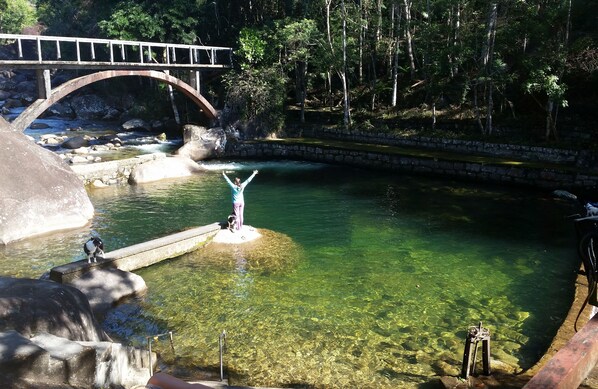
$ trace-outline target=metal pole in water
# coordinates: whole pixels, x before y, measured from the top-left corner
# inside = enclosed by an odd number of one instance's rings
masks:
[[[471,354],[471,344],[472,346],[470,335],[469,337],[469,333],[466,337],[463,359],[461,373],[461,377],[465,379],[469,377],[471,367],[470,362],[471,364],[470,352]]]
[[[150,376],[150,377],[153,376],[153,370],[152,357],[151,342],[151,337],[147,337],[148,347],[149,364]]]
[[[226,332],[227,331],[223,330],[219,337],[219,344],[220,364],[220,380],[224,382],[223,358],[223,356],[224,342],[226,338]]]
[[[488,329],[482,327],[482,323],[480,320],[478,328],[473,326],[469,328],[467,336],[464,350],[461,374],[462,378],[467,379],[470,374],[474,374],[476,364],[478,343],[482,341],[483,375],[490,375],[491,370],[490,367],[490,333]],[[472,355],[472,344],[474,348]]]
[[[150,336],[146,336],[147,341],[148,345],[149,363],[150,376],[153,376],[152,351],[152,341],[157,341],[161,337],[168,335],[171,347],[173,354],[175,353],[173,339],[173,333],[174,332],[171,331],[164,333]]]

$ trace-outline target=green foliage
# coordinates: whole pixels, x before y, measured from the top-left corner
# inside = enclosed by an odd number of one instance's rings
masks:
[[[295,100],[308,108],[338,107],[342,91],[341,75],[346,71],[353,110],[370,110],[376,97],[376,109],[389,108],[394,85],[393,72],[397,72],[398,109],[407,110],[437,102],[437,110],[442,103],[467,112],[475,106],[496,113],[497,125],[502,119],[499,112],[518,114],[528,111],[529,97],[577,107],[598,97],[598,28],[595,22],[598,3],[561,0],[534,2],[515,0],[493,1],[465,1],[443,0],[411,1],[368,0],[284,1],[260,0],[170,0],[166,2],[151,0],[37,0],[38,14],[49,35],[97,37],[108,36],[117,38],[233,47],[241,69],[228,78],[252,82],[266,100],[279,101],[267,93],[271,85],[278,85],[281,102],[287,92],[295,91]],[[490,42],[486,34],[490,5],[497,3],[497,22],[488,63],[481,61],[483,47]],[[7,7],[26,8],[27,0],[0,0],[0,30],[8,30]],[[343,61],[343,22],[346,22],[347,61]],[[412,42],[414,68],[412,72],[407,43],[408,32]],[[239,86],[229,96],[237,96],[243,90],[250,94],[256,90]],[[406,17],[405,3],[411,4],[409,26]],[[252,102],[256,96],[248,95],[245,100]],[[398,48],[396,69],[393,61]],[[493,101],[489,97],[488,91],[493,91]],[[568,19],[570,3],[572,19]],[[562,109],[558,116],[568,113]],[[270,69],[266,77],[264,69]]]
[[[283,48],[285,62],[295,62],[299,61],[306,62],[311,59],[314,54],[315,48],[322,37],[317,28],[316,22],[311,19],[303,19],[296,21],[290,19],[286,19],[277,25],[279,40]]]
[[[227,88],[228,92],[222,118],[223,125],[233,125],[245,129],[248,136],[264,136],[274,131],[282,129],[284,125],[285,77],[280,68],[276,67],[268,68],[246,68],[239,71],[229,73],[226,77]]]
[[[142,6],[131,1],[126,1],[118,5],[108,20],[103,20],[98,23],[99,27],[103,33],[112,38],[126,40],[160,40],[164,33],[159,20],[145,11]]]
[[[567,87],[552,70],[549,65],[544,67],[545,68],[536,69],[531,72],[529,80],[524,85],[524,89],[528,94],[539,93],[544,94],[549,99],[563,107],[567,107],[568,103],[564,98]]]
[[[48,29],[44,32],[48,35],[68,36],[99,37],[100,31],[97,24],[100,20],[108,18],[119,0],[37,0],[37,4],[38,16],[40,20]]]
[[[24,27],[30,26],[36,23],[36,12],[34,6],[27,0],[0,0],[0,33],[20,33]]]
[[[267,32],[253,28],[243,28],[239,34],[239,47],[237,54],[241,59],[241,66],[244,70],[257,65],[263,61],[266,55],[266,49],[268,44],[266,38]]]

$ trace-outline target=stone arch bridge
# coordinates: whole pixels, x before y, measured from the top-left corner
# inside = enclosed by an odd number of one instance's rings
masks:
[[[221,47],[115,40],[10,34],[0,34],[0,45],[12,45],[15,53],[14,58],[0,60],[0,69],[32,69],[36,71],[38,96],[36,100],[11,122],[0,116],[0,131],[24,131],[38,117],[55,103],[76,90],[92,83],[110,78],[135,76],[148,77],[165,83],[181,92],[200,108],[209,120],[213,121],[218,118],[216,110],[200,93],[201,70],[210,69],[224,69],[232,67],[232,48]],[[54,88],[51,88],[50,69],[75,69],[92,71],[88,74],[68,81]],[[171,71],[188,73],[189,83],[170,74]]]

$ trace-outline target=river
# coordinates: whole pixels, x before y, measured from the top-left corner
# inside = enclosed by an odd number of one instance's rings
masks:
[[[492,357],[515,371],[531,367],[543,354],[566,315],[572,300],[577,264],[572,222],[565,217],[574,211],[545,192],[296,161],[215,161],[202,164],[208,171],[198,176],[141,185],[88,190],[97,213],[89,227],[32,239],[0,248],[0,274],[36,278],[55,265],[83,258],[82,244],[93,231],[101,236],[108,251],[192,227],[224,220],[230,211],[230,193],[219,172],[225,170],[246,178],[254,168],[261,172],[246,188],[246,224],[277,234],[293,242],[293,260],[274,269],[267,266],[248,267],[216,261],[202,250],[137,271],[148,283],[149,291],[144,298],[123,304],[106,316],[103,326],[114,338],[145,348],[146,336],[174,330],[174,355],[166,343],[156,342],[164,370],[182,375],[210,377],[218,376],[218,337],[226,330],[225,370],[231,384],[263,386],[418,388],[442,374],[459,374],[466,330],[480,322],[491,331]],[[282,249],[282,262],[292,254]]]

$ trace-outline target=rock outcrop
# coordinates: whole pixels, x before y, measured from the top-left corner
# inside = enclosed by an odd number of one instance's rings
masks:
[[[110,340],[94,317],[87,299],[83,293],[76,288],[56,283],[52,281],[0,277],[0,331],[15,330],[27,338],[43,332],[77,341],[106,341]]]
[[[129,178],[129,184],[137,184],[151,182],[169,178],[186,177],[204,170],[199,165],[189,158],[174,156],[155,160],[138,165],[133,169]]]
[[[57,388],[128,387],[143,384],[149,379],[149,355],[144,351],[111,342],[92,314],[89,303],[83,293],[75,288],[50,281],[0,277],[0,375],[3,387],[28,388]],[[154,354],[152,361],[157,361]]]
[[[207,129],[204,127],[193,125],[185,125],[183,129],[183,135],[184,145],[174,153],[177,155],[187,157],[195,161],[207,159],[216,157],[223,153],[226,143],[226,135],[223,129],[219,127],[215,128]]]
[[[0,135],[0,244],[6,244],[10,242],[54,231],[85,226],[93,216],[94,208],[82,183],[67,165],[56,154],[37,145],[21,133],[2,131]]]
[[[121,300],[128,297],[141,295],[147,291],[147,286],[142,277],[134,273],[124,271],[117,269],[95,269],[92,271],[88,272],[68,283],[70,285],[78,289],[85,294],[95,315],[102,315]]]

